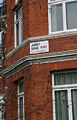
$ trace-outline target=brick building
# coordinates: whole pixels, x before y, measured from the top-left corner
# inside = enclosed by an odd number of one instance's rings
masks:
[[[5,60],[6,64],[6,68],[7,69],[3,70],[3,75],[5,79],[5,86],[7,87],[6,94],[7,99],[6,108],[6,120],[66,120],[76,120],[77,116],[76,114],[77,110],[77,11],[77,1],[75,0],[20,0],[5,0],[5,1],[7,8],[7,17],[6,38],[5,42],[6,52]]]
[[[2,59],[4,59],[4,51],[3,50],[4,46],[2,42],[3,35],[3,31],[4,21],[2,20],[5,20],[5,15],[3,11],[6,11],[4,9],[3,2],[0,1],[0,120],[4,120],[5,112],[5,105],[6,103],[4,99],[5,98],[4,89],[4,83],[2,79],[3,79],[1,75],[1,72],[3,68],[2,69],[3,64]],[[2,33],[2,37],[1,39],[1,35]]]

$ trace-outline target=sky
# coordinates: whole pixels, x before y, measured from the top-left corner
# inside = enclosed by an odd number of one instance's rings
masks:
[[[1,31],[0,33],[0,45],[1,43]],[[2,0],[0,0],[0,3],[4,1]]]
[[[3,2],[3,0],[0,0],[0,2]]]

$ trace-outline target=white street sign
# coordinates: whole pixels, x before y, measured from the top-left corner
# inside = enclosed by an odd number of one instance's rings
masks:
[[[49,45],[48,41],[39,41],[41,42],[36,42],[30,43],[30,54],[40,53],[44,52],[48,52],[49,50]]]

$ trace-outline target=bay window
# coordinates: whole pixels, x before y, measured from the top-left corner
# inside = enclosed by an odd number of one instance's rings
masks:
[[[53,92],[53,103],[52,101],[53,105],[53,116],[54,120],[76,120],[77,118],[77,72],[75,71],[70,71],[66,72],[57,72],[52,74],[52,78]]]
[[[63,21],[62,8],[62,4],[60,4],[52,6],[51,11],[51,15],[52,21],[51,19],[52,28],[52,32],[58,31],[62,31],[63,29]]]
[[[70,1],[72,0],[49,0],[48,3],[48,7],[49,15],[48,13],[49,17],[49,32],[51,33],[56,32],[60,32],[65,31],[63,32],[68,31],[76,31],[77,29],[77,1],[75,0]]]
[[[66,16],[67,20],[66,18],[67,22],[67,29],[72,29],[77,28],[77,1],[72,1],[74,2],[67,2],[66,5],[66,14],[67,12]]]

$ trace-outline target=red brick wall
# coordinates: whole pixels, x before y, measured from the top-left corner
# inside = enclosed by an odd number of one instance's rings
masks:
[[[69,36],[71,37],[57,38],[47,40],[49,41],[49,53],[58,52],[70,50],[76,50],[77,48],[77,36]],[[30,54],[30,44],[25,45],[23,48],[22,48],[19,50],[13,55],[7,59],[6,58],[7,66],[7,67],[11,65],[13,63],[25,56],[31,55]],[[42,52],[41,54],[43,54]]]
[[[18,73],[14,75],[13,76],[6,79],[6,84],[8,88],[7,90],[7,94],[6,94],[8,98],[7,107],[7,119],[10,120],[15,120],[17,113],[17,86],[16,81],[20,79],[22,77],[24,77],[24,88],[25,104],[24,102],[25,108],[25,116],[26,120],[40,120],[38,119],[45,120],[53,120],[53,114],[52,107],[53,103],[52,96],[52,71],[61,70],[66,70],[73,69],[77,68],[77,61],[69,61],[67,62],[63,62],[53,63],[43,64],[33,65],[28,67],[24,69]],[[13,111],[10,111],[11,110]]]
[[[6,111],[6,120],[13,120],[17,119],[17,85],[16,81],[20,79],[22,77],[24,77],[24,84],[25,106],[25,116],[26,120],[53,120],[52,102],[52,82],[51,73],[52,71],[69,69],[73,69],[77,68],[77,61],[73,60],[75,61],[61,62],[55,63],[43,64],[33,65],[28,67],[24,69],[12,76],[8,78],[4,78],[6,79],[6,85],[8,88],[6,92],[6,95],[8,98],[7,106]],[[24,0],[22,1],[23,9],[23,39],[26,40],[26,38],[31,37],[46,35],[48,34],[48,13],[47,0]],[[7,22],[6,41],[6,54],[10,52],[14,47],[14,13],[13,8],[14,10],[15,6],[14,0],[12,0],[13,4],[12,2],[11,4],[11,0],[6,0],[7,6]],[[49,42],[49,51],[50,53],[62,51],[71,50],[77,49],[77,36],[70,36],[72,37],[67,37],[50,39]],[[18,60],[25,56],[30,55],[29,46],[29,44],[28,44],[22,48],[9,58],[6,58],[6,67],[10,66],[12,64]]]
[[[5,40],[6,44],[5,42],[6,48],[6,54],[14,48],[14,13],[12,8],[12,4],[13,4],[11,0],[7,0],[9,1],[6,1],[7,11],[7,22],[6,35],[6,42]]]
[[[26,40],[26,38],[31,37],[39,36],[43,35],[47,35],[48,33],[48,13],[47,0],[38,1],[38,0],[24,0],[22,1],[23,11],[23,40]],[[14,0],[13,1],[9,0],[5,2],[7,2],[7,23],[6,40],[6,54],[10,52],[14,47],[14,13],[15,5]],[[70,50],[72,50],[77,49],[77,36],[69,36],[71,37],[58,38],[50,39],[49,42],[49,51],[50,53],[55,52]],[[6,57],[6,67],[10,66],[11,64],[25,56],[30,55],[30,48],[28,43],[27,45],[22,48],[14,54],[14,55],[7,59]]]
[[[71,37],[58,38],[50,40],[50,51],[53,52],[65,51],[69,50],[73,50],[77,49],[77,36],[69,36]]]
[[[27,40],[25,39],[29,37],[41,36],[39,35],[44,35],[48,34],[48,19],[47,8],[48,10],[47,5],[47,0],[43,1],[44,0],[40,1],[36,0],[32,1],[26,0],[27,1],[23,0],[22,2],[23,12],[23,40]],[[13,1],[9,0],[7,2],[6,0],[7,10],[7,30],[6,34],[7,32],[6,37],[6,47],[7,49],[6,54],[14,48],[14,14],[15,4],[14,0]]]
[[[17,96],[17,85],[16,84],[12,82],[12,77],[8,78],[10,79],[6,79],[6,85],[8,89],[6,91],[7,100],[6,109],[6,119],[9,120],[13,120],[18,119],[18,107],[17,109],[18,104],[17,101],[18,103]]]

